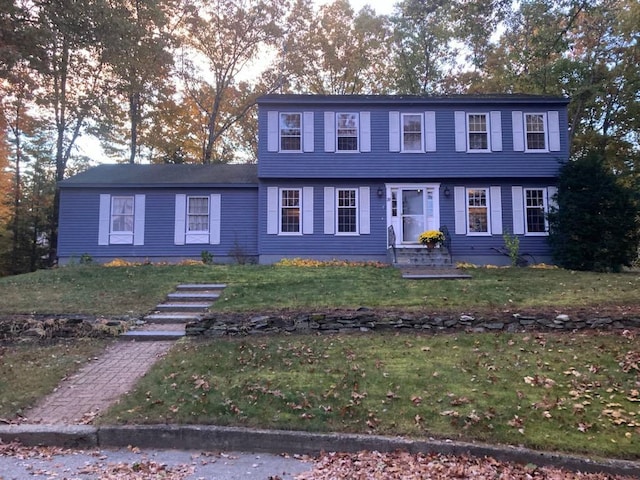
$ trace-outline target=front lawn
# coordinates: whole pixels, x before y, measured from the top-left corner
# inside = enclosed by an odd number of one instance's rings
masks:
[[[303,267],[283,266],[241,266],[173,265],[161,266],[143,265],[130,267],[72,266],[11,277],[0,278],[0,314],[25,313],[93,314],[106,316],[141,315],[149,311],[179,284],[204,282],[227,283],[228,287],[213,308],[228,311],[249,311],[291,309],[355,308],[363,306],[374,308],[421,309],[429,311],[484,311],[529,309],[583,309],[639,307],[640,273],[610,274],[566,271],[559,269],[471,269],[472,280],[411,281],[403,280],[398,270],[390,267],[360,266]]]
[[[317,431],[357,432],[418,437],[440,437],[522,445],[532,448],[636,459],[640,457],[640,357],[638,332],[551,334],[546,333],[429,335],[417,334],[384,334],[313,336],[283,336],[181,343],[139,383],[138,387],[100,420],[104,423],[156,423],[209,424]]]
[[[48,345],[41,345],[29,344],[0,346],[0,418],[7,419],[13,418],[18,415],[26,408],[33,405],[38,399],[51,392],[59,383],[62,379],[79,369],[91,358],[99,354],[104,348],[106,341],[102,340],[84,338],[71,341],[66,341]]]

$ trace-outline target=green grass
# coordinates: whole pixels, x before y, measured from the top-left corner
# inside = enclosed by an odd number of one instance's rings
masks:
[[[180,344],[140,382],[136,390],[104,416],[102,423],[152,423],[213,424],[315,431],[366,432],[389,435],[430,436],[524,445],[529,447],[615,457],[640,458],[640,382],[638,340],[618,333],[590,333],[574,334],[494,334],[424,335],[283,336]],[[624,357],[635,354],[625,365]]]
[[[479,310],[532,309],[543,307],[572,308],[637,305],[640,301],[637,294],[640,289],[640,273],[610,274],[533,269],[472,269],[473,279],[458,281],[408,281],[401,279],[399,271],[393,268],[359,267],[321,267],[309,268],[274,266],[153,266],[131,267],[74,266],[10,277],[0,278],[1,313],[77,313],[107,315],[140,315],[150,310],[181,282],[222,282],[230,285],[213,308],[228,311],[323,308],[355,308],[360,307],[475,311]]]
[[[12,418],[28,407],[33,405],[38,399],[51,392],[63,378],[74,372],[79,368],[90,358],[96,355],[104,348],[105,342],[94,339],[81,339],[71,342],[61,342],[45,346],[29,344],[6,346],[0,346],[0,418]]]

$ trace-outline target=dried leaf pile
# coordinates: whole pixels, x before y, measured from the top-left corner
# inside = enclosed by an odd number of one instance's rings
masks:
[[[524,465],[502,462],[489,457],[483,458],[434,454],[410,454],[405,452],[385,453],[364,451],[356,454],[342,453],[326,453],[319,458],[312,472],[297,475],[296,480],[416,480],[435,479],[514,480],[632,480],[631,477],[617,476],[602,474],[574,473],[555,468],[540,468],[532,464]]]

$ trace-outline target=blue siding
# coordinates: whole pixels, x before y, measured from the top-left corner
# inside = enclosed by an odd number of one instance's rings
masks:
[[[97,259],[120,258],[140,258],[161,259],[200,258],[201,252],[206,250],[216,257],[223,258],[232,255],[232,251],[239,247],[244,255],[257,257],[257,189],[191,189],[187,190],[133,189],[74,189],[61,189],[60,216],[58,254],[61,259],[77,258],[86,253]],[[144,245],[98,245],[98,226],[99,196],[106,193],[113,195],[125,195],[142,194],[146,195],[145,230]],[[186,193],[190,195],[208,195],[214,193],[221,193],[221,239],[218,245],[202,244],[174,245],[175,197],[177,193]]]
[[[525,177],[555,177],[562,160],[568,157],[568,125],[565,105],[559,102],[532,106],[525,103],[502,104],[496,105],[471,103],[452,106],[427,104],[394,106],[361,104],[345,106],[340,104],[316,105],[297,104],[294,109],[289,105],[268,104],[260,106],[259,117],[259,139],[267,139],[267,112],[271,110],[286,111],[314,111],[315,151],[311,153],[280,153],[267,151],[267,141],[259,142],[258,158],[258,174],[260,178],[324,178],[328,173],[345,178],[360,178],[364,168],[370,178],[404,177],[473,178],[478,176]],[[371,111],[371,153],[324,153],[324,111]],[[482,153],[461,153],[455,151],[454,114],[456,110],[487,113],[491,111],[500,111],[502,115],[502,134],[503,148],[502,152]],[[559,111],[561,151],[544,153],[513,152],[513,133],[511,112],[515,110],[531,113],[553,110]],[[436,111],[436,152],[426,153],[389,153],[389,114],[391,110],[405,113],[431,111]]]
[[[260,211],[267,212],[267,188],[273,186],[284,188],[300,188],[310,186],[314,188],[314,232],[309,235],[267,235],[267,224],[266,215],[261,215],[258,226],[260,257],[266,261],[273,261],[279,258],[303,257],[344,259],[349,258],[378,260],[385,259],[387,252],[387,224],[386,197],[379,198],[376,193],[377,189],[386,186],[384,182],[368,179],[360,181],[347,181],[340,179],[324,179],[320,181],[299,181],[287,180],[262,182],[259,195]],[[512,186],[516,185],[528,188],[546,188],[554,183],[547,180],[525,181],[509,179],[490,178],[470,181],[453,181],[445,179],[426,179],[414,178],[411,183],[440,183],[440,225],[447,227],[451,235],[451,250],[455,261],[470,261],[476,263],[491,263],[495,264],[508,263],[509,259],[495,250],[505,245],[502,233],[489,236],[471,236],[455,233],[455,214],[453,190],[456,186],[483,188],[494,186],[501,186],[502,220],[503,233],[513,232]],[[352,188],[364,186],[370,187],[370,203],[371,233],[367,235],[349,236],[324,234],[324,190],[325,186]],[[525,236],[520,236],[521,254],[530,254],[538,261],[549,261],[550,252],[546,236]],[[450,191],[450,196],[446,197],[443,192],[446,185]]]

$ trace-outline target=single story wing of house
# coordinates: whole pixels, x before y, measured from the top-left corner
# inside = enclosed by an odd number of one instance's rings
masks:
[[[211,255],[216,262],[272,263],[284,258],[361,260],[415,264],[448,264],[460,261],[482,264],[507,264],[504,234],[517,235],[521,253],[534,262],[550,262],[547,215],[554,199],[559,168],[569,157],[567,98],[523,95],[464,95],[447,97],[268,95],[258,99],[258,164],[164,165],[103,164],[59,182],[60,200],[58,254],[61,265],[88,255],[97,262],[119,259],[175,262]],[[432,249],[418,242],[421,232],[441,229],[445,239]]]

